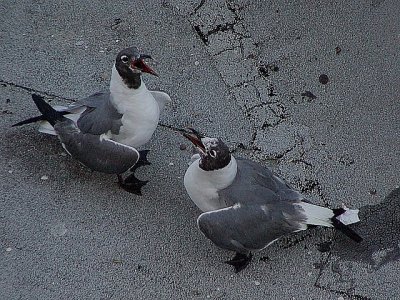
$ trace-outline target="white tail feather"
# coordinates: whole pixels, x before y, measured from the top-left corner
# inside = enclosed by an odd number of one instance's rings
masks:
[[[38,131],[43,133],[53,135],[57,135],[50,123],[46,121],[40,121]]]
[[[45,121],[40,121],[38,131],[43,133],[53,135],[57,135],[57,133],[55,132],[53,127],[49,122]],[[63,117],[70,119],[76,123],[79,118],[81,114],[82,113],[79,113],[75,114],[68,114]]]
[[[360,220],[358,216],[359,210],[357,209],[348,209],[347,207],[343,207],[346,211],[342,214],[336,217],[336,219],[337,219],[345,225],[347,225],[359,222]]]
[[[297,204],[303,209],[306,216],[306,223],[310,225],[316,225],[320,226],[333,227],[332,223],[330,219],[334,216],[334,214],[332,210],[328,208],[315,205],[309,203],[301,202]]]
[[[308,203],[302,202],[298,204],[304,211],[306,216],[306,223],[310,225],[316,225],[329,227],[333,227],[332,223],[331,218],[334,217],[334,212],[328,208],[315,205]],[[360,220],[358,216],[359,210],[357,209],[350,209],[343,205],[342,208],[346,211],[335,218],[345,225],[347,225],[359,222]]]

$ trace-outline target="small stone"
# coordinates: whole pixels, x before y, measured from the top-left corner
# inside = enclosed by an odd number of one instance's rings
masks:
[[[121,264],[122,262],[122,260],[120,259],[112,259],[112,262],[115,264]]]
[[[74,44],[77,46],[81,46],[84,45],[84,41],[78,41]]]
[[[332,245],[332,241],[325,241],[327,242],[323,242],[316,244],[317,246],[317,250],[323,253],[325,252],[329,252],[331,249]]]
[[[344,300],[344,297],[340,296],[339,298],[338,296],[338,300]]]
[[[323,264],[321,263],[313,263],[314,270],[315,269],[321,269],[323,266]]]
[[[194,65],[195,63],[195,66],[197,66],[201,63],[199,61],[195,61]]]
[[[4,250],[7,252],[11,252],[12,250],[12,248],[10,247],[8,247]]]
[[[329,82],[329,79],[327,75],[325,74],[321,74],[319,77],[319,81],[320,83],[325,85],[326,84]]]
[[[39,179],[44,180],[48,180],[48,176],[44,175]]]
[[[13,173],[13,170],[9,170],[8,173],[11,174]]]
[[[275,72],[278,72],[279,71],[279,67],[277,66],[271,66],[271,70]]]
[[[182,151],[187,149],[187,145],[184,144],[180,144],[179,149],[182,150]]]
[[[340,54],[341,50],[341,49],[338,45],[335,49],[335,51],[337,55]]]
[[[170,161],[169,166],[173,166],[175,164],[171,162]]]
[[[377,190],[375,189],[371,189],[369,192],[370,195],[376,195],[377,194]]]
[[[245,82],[243,85],[244,87],[248,87],[248,83]]]
[[[114,41],[117,43],[119,43],[121,41],[118,39]]]
[[[255,59],[255,55],[251,53],[245,58],[250,59]]]
[[[313,100],[317,98],[313,93],[309,91],[306,91],[302,93],[301,94],[302,97],[307,97],[311,100]]]
[[[53,226],[50,229],[51,234],[54,236],[60,237],[64,236],[67,232],[68,231],[65,225],[66,224],[60,223]]]
[[[254,283],[257,287],[258,286],[261,284],[259,281],[254,281]]]

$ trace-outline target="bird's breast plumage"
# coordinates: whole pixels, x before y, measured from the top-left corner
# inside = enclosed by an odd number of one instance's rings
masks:
[[[123,114],[121,121],[122,125],[118,134],[112,137],[115,141],[134,147],[138,147],[148,142],[152,136],[158,124],[160,112],[158,105],[151,93],[147,89],[140,93],[128,98],[123,102],[119,104],[117,108],[119,112]]]
[[[192,200],[202,211],[206,212],[226,207],[226,203],[219,197],[218,192],[231,184],[236,176],[237,169],[236,160],[232,157],[231,161],[228,166],[222,169],[211,171],[204,171],[199,166],[200,159],[198,159],[191,164],[187,170],[184,177],[184,184],[188,194]]]

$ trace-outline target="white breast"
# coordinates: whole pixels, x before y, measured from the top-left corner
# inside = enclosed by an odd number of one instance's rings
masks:
[[[221,169],[212,171],[204,171],[199,166],[200,159],[195,160],[189,167],[186,172],[184,178],[184,184],[188,194],[192,200],[202,211],[206,212],[226,207],[226,205],[219,200],[218,191],[227,187],[231,184],[235,178],[237,171],[237,166],[235,158],[232,156],[230,163],[225,167]]]
[[[122,79],[119,75],[114,66],[110,85],[111,97],[112,103],[123,116],[121,120],[122,124],[118,135],[113,135],[111,138],[116,141],[133,147],[138,147],[148,142],[152,136],[158,124],[160,112],[159,106],[151,93],[146,87],[143,81],[138,89],[130,89],[124,84]]]

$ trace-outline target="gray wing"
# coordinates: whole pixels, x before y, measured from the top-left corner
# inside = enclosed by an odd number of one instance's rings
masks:
[[[78,120],[77,124],[80,130],[84,133],[88,133],[98,135],[108,132],[110,129],[113,134],[118,134],[122,124],[121,120],[122,116],[111,103],[110,98],[111,96],[109,92],[99,92],[81,100],[79,104],[87,107]]]
[[[78,109],[84,107],[94,108],[99,106],[103,104],[105,102],[109,101],[110,97],[110,92],[108,91],[101,91],[103,92],[98,92],[91,95],[78,101],[67,106],[63,105],[59,105],[51,106],[55,109],[60,112],[64,112],[64,111],[73,113]]]
[[[164,109],[166,104],[172,101],[169,95],[163,92],[159,91],[150,91],[153,96],[158,104],[161,113]]]
[[[110,129],[113,134],[118,134],[122,124],[121,120],[122,116],[111,103],[110,100],[111,95],[109,91],[104,91],[95,93],[75,103],[68,106],[54,106],[53,108],[60,112],[67,112],[73,114],[80,114],[77,124],[80,130],[85,133],[89,133],[97,135],[100,135],[109,131]]]
[[[277,201],[297,202],[305,200],[303,195],[294,189],[286,182],[280,178],[267,168],[253,161],[245,159],[237,158],[238,170],[235,179],[231,185],[225,189],[219,191],[219,195],[228,206],[231,206],[237,203],[253,204],[257,203],[262,204],[273,203]]]
[[[139,154],[136,149],[113,141],[98,135],[94,135],[89,133],[84,133],[79,130],[72,120],[64,118],[63,122],[58,122],[53,126],[65,150],[74,158],[86,166],[93,170],[105,173],[116,174],[120,174],[126,171],[130,168],[135,165],[139,158]]]
[[[237,204],[233,206],[201,214],[198,219],[198,226],[202,233],[214,243],[221,248],[246,254],[250,251],[256,251],[264,248],[276,240],[284,235],[304,229],[306,229],[304,217],[299,213],[291,203],[284,202],[280,205],[245,205]]]

